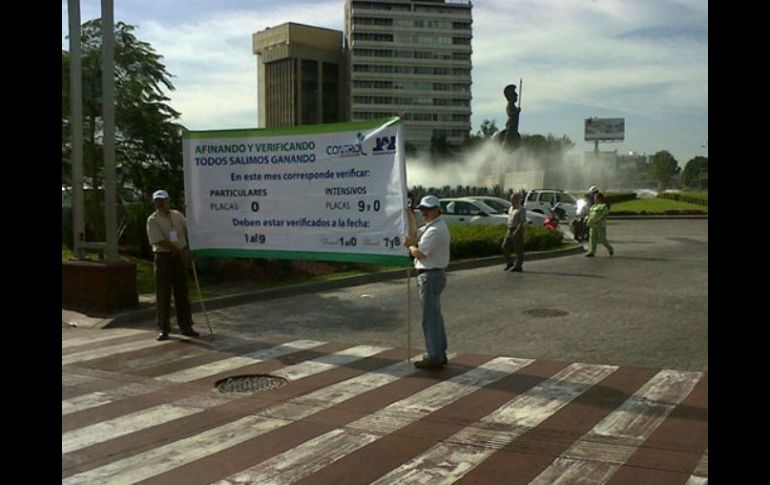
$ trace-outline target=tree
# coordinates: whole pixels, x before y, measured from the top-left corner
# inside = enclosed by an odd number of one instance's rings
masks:
[[[446,135],[443,134],[439,135],[435,135],[431,138],[430,155],[433,162],[439,162],[453,155],[455,148],[449,143]]]
[[[650,166],[650,174],[652,178],[658,182],[661,189],[665,188],[669,184],[671,180],[680,170],[677,160],[667,151],[663,150],[654,154],[651,159]]]
[[[708,157],[697,156],[688,161],[682,173],[682,180],[685,186],[689,188],[695,188],[708,189]]]
[[[150,44],[138,40],[133,33],[136,27],[117,21],[115,28],[115,107],[117,183],[120,199],[143,197],[147,202],[153,190],[161,187],[169,190],[177,207],[181,207],[183,198],[182,148],[181,144],[183,128],[177,121],[180,114],[165,103],[169,101],[162,88],[173,91],[171,76]],[[81,30],[83,119],[83,142],[84,176],[93,193],[93,200],[85,202],[99,207],[99,192],[103,183],[102,106],[101,35],[101,19],[95,19],[84,23]],[[71,185],[71,164],[69,52],[62,50],[62,185]]]
[[[566,152],[575,145],[565,134],[561,138],[557,138],[550,134],[546,136],[536,134],[534,135],[523,135],[522,138],[520,148],[531,154],[534,158],[542,163],[542,169],[547,170],[560,166],[562,160]]]

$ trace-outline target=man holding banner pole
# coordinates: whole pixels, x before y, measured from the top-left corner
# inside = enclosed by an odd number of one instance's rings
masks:
[[[168,340],[170,331],[170,304],[173,290],[173,295],[177,318],[177,323],[184,336],[198,337],[199,333],[194,330],[190,302],[188,297],[186,260],[192,259],[187,242],[187,221],[181,212],[170,209],[170,201],[168,193],[164,190],[156,190],[152,196],[157,210],[148,217],[146,228],[149,240],[154,253],[154,269],[156,288],[156,304],[157,324],[160,331],[157,340]]]
[[[417,230],[414,212],[407,210],[409,221],[409,235],[404,242],[414,259],[414,265],[417,271],[417,284],[423,310],[422,325],[426,344],[427,356],[420,361],[415,361],[415,367],[423,369],[440,369],[447,364],[447,342],[444,323],[440,305],[440,295],[446,285],[446,275],[445,271],[450,259],[450,233],[445,221],[440,218],[441,212],[438,198],[432,195],[428,195],[422,198],[418,207],[427,223]]]

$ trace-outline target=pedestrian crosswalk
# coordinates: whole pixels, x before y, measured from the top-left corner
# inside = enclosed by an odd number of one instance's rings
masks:
[[[182,339],[157,342],[151,332],[111,328],[86,335],[77,330],[62,333],[62,484],[184,483],[191,484],[335,483],[418,484],[537,484],[708,483],[708,377],[706,373],[472,354],[450,354],[450,365],[440,371],[415,369],[406,359],[405,349],[310,340],[270,339],[256,341],[218,336],[214,341]],[[264,374],[287,379],[286,386],[250,394],[224,394],[215,387],[216,382],[229,376]]]

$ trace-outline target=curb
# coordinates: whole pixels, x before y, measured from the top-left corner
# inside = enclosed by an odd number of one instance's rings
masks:
[[[252,292],[213,298],[204,301],[207,311],[304,293],[335,289],[396,279],[405,277],[406,271],[410,266],[402,269],[383,271],[333,280],[305,283]],[[147,309],[127,312],[119,314],[112,318],[106,318],[99,322],[100,326],[94,328],[106,328],[117,325],[143,322],[155,319],[155,307]],[[460,261],[448,265],[447,272],[490,266],[504,263],[503,255],[491,257]],[[581,244],[576,244],[572,247],[548,251],[538,251],[526,253],[526,260],[531,261],[579,254],[585,251]],[[192,312],[202,312],[201,302],[191,302]]]
[[[607,217],[608,220],[649,220],[672,219],[708,219],[708,214],[699,215],[699,214],[671,215],[664,215],[666,214],[658,215],[616,215],[614,216],[610,214]]]

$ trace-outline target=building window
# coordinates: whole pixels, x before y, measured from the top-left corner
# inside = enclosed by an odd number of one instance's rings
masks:
[[[302,91],[301,96],[301,120],[302,124],[316,124],[321,123],[319,109],[319,88],[320,90],[318,75],[318,61],[302,59],[301,62],[301,86]]]
[[[374,33],[361,33],[357,32],[353,34],[353,40],[364,41],[391,42],[393,42],[394,34]]]
[[[339,67],[337,64],[324,62],[322,66],[323,84],[323,94],[322,98],[323,116],[323,123],[328,123],[342,121],[339,112],[339,89],[340,85],[339,74]]]
[[[385,18],[356,17],[352,20],[354,25],[362,25],[385,26],[393,26],[393,19]]]

